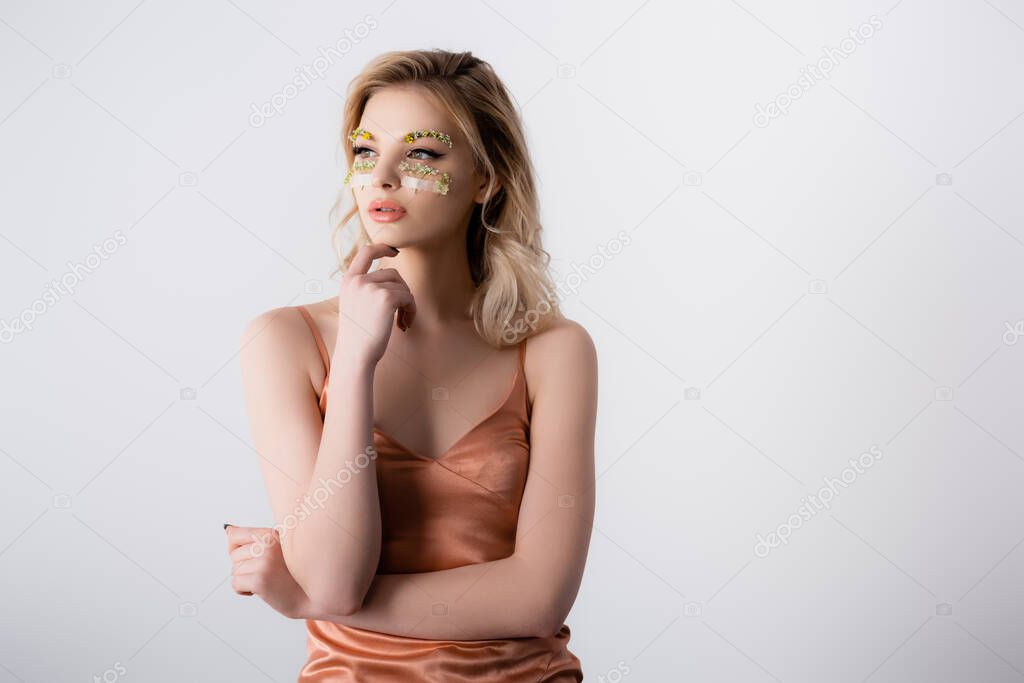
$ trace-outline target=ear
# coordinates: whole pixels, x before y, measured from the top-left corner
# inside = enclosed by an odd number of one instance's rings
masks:
[[[488,195],[488,183],[486,179],[481,182],[481,183],[474,197],[474,203],[482,204],[487,199],[492,198],[497,195],[501,188],[500,182],[496,179],[495,179]]]

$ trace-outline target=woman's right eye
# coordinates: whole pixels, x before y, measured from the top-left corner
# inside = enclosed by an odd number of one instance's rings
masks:
[[[367,147],[358,146],[353,148],[354,157],[364,156],[363,152],[373,152],[373,150]]]

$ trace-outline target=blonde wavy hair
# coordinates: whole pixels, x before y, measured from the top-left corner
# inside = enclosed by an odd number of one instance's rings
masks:
[[[488,199],[475,206],[466,236],[467,260],[476,290],[469,308],[477,331],[490,345],[498,348],[518,343],[523,337],[547,327],[562,316],[548,269],[550,256],[541,246],[541,226],[532,164],[528,152],[521,118],[505,87],[490,65],[467,51],[457,53],[436,49],[385,52],[374,59],[350,83],[344,108],[340,140],[349,167],[355,160],[348,134],[358,127],[368,99],[377,91],[388,86],[415,85],[430,95],[450,114],[471,147],[477,172],[489,181]],[[331,274],[346,270],[359,247],[370,242],[354,202],[335,220],[351,196],[351,191],[343,188],[329,214],[333,224],[331,240],[340,265]],[[352,235],[348,224],[356,217],[357,234]]]

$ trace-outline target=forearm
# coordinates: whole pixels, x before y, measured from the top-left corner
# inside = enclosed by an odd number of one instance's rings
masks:
[[[282,548],[289,570],[306,593],[319,602],[337,609],[356,608],[373,580],[379,559],[381,536],[381,520],[375,458],[372,436],[374,364],[338,363],[332,366],[329,383],[331,399],[326,412],[320,446],[312,474],[302,501],[305,514],[282,537]]]
[[[352,615],[338,615],[309,604],[303,618],[323,620],[374,631],[415,638],[445,640],[470,640],[542,636],[552,634],[557,630],[549,617],[549,605],[545,604],[542,578],[532,575],[524,563],[514,555],[499,560],[432,572],[408,574],[377,574],[361,608]]]

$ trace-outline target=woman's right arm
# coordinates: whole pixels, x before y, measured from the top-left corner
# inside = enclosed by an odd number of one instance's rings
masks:
[[[243,334],[241,357],[246,405],[253,437],[281,541],[281,549],[291,575],[315,604],[338,614],[351,614],[359,610],[375,575],[380,556],[381,524],[373,439],[373,379],[376,365],[386,348],[397,309],[414,310],[411,294],[395,270],[366,272],[375,257],[394,255],[387,245],[371,245],[362,249],[344,276],[339,299],[339,331],[329,379],[330,401],[321,422],[317,394],[299,357],[312,348],[309,331],[296,311],[285,308],[272,310],[251,321]]]

